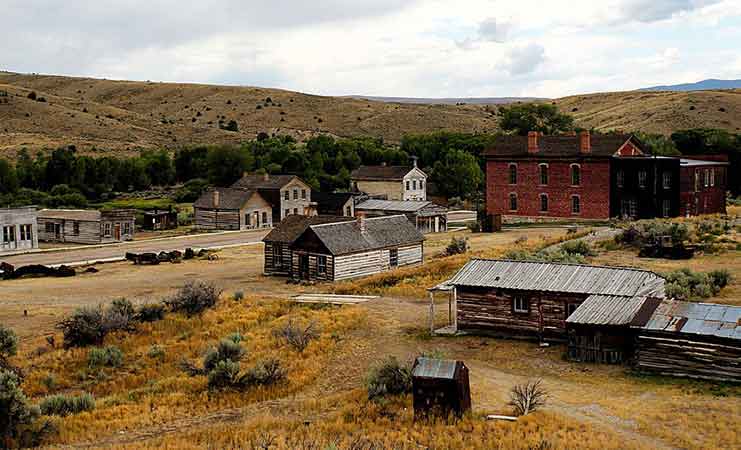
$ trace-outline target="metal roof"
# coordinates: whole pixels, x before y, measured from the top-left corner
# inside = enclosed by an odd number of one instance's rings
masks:
[[[633,323],[635,319],[639,319],[643,316],[641,323],[645,323],[649,316],[656,308],[660,301],[657,299],[650,299],[644,296],[629,297],[625,296],[603,295],[590,295],[567,319],[566,323],[577,324],[600,325],[627,325]]]
[[[729,165],[729,163],[724,161],[718,161],[698,160],[682,158],[680,160],[680,165],[687,167],[702,166],[711,165],[715,166],[720,165]]]
[[[101,221],[101,212],[98,210],[87,210],[55,209],[41,209],[38,214],[38,219],[49,219],[85,221]]]
[[[412,375],[415,377],[445,379],[454,379],[457,361],[453,360],[433,359],[434,358],[419,357],[417,358]]]
[[[672,300],[662,302],[658,307],[647,324],[642,328],[647,330],[720,337],[741,340],[741,306],[736,306],[702,303],[694,303]]]
[[[663,298],[665,280],[653,272],[637,269],[554,263],[504,260],[471,259],[451,280],[438,287],[443,288],[447,285],[542,291],[570,293],[628,296],[637,296],[642,295]]]
[[[368,199],[356,205],[356,210],[371,210],[384,211],[407,212],[415,212],[420,210],[433,203],[429,201],[400,201],[388,200]]]

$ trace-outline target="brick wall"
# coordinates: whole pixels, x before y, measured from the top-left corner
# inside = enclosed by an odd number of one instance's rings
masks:
[[[681,182],[680,203],[680,216],[707,214],[726,213],[727,166],[719,165],[708,165],[704,166],[682,167],[680,171]],[[714,173],[712,182],[705,185],[705,170],[712,170]],[[695,177],[698,177],[699,181],[695,185]]]
[[[610,214],[609,203],[610,195],[609,160],[600,160],[577,158],[573,160],[544,160],[517,158],[510,160],[499,159],[487,161],[486,174],[486,202],[487,214],[496,214],[543,218],[563,218],[608,219]],[[581,186],[571,186],[571,163],[579,164],[581,169]],[[541,163],[548,163],[548,185],[541,186],[539,167]],[[509,185],[509,163],[517,163],[517,185]],[[540,193],[547,194],[549,199],[549,211],[544,213],[540,211]],[[578,195],[580,198],[581,214],[572,214],[572,195]],[[518,210],[509,211],[509,193],[516,193],[518,197]]]

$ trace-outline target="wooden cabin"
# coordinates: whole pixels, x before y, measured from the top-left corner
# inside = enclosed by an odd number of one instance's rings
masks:
[[[174,210],[170,207],[168,210],[162,210],[156,209],[152,211],[147,211],[143,213],[142,229],[154,231],[173,229],[178,228],[178,212]]]
[[[233,184],[231,188],[258,192],[272,207],[272,222],[277,223],[289,215],[303,215],[308,216],[317,215],[316,206],[312,199],[312,188],[298,176],[282,174],[245,174],[242,178]]]
[[[312,192],[312,200],[317,204],[317,210],[319,215],[334,216],[340,216],[355,217],[355,196],[351,193],[334,193]]]
[[[309,226],[290,246],[292,253],[291,276],[296,279],[315,281],[335,281],[371,275],[407,265],[421,264],[423,260],[423,246],[424,238],[404,216],[394,216],[371,218],[360,217],[355,221],[314,225]]]
[[[30,206],[31,207],[7,208],[0,208],[0,254],[10,252],[38,249],[37,212],[36,207]]]
[[[666,375],[737,383],[741,382],[741,306],[686,302],[673,300],[665,300],[657,308],[646,325],[635,327],[638,336],[635,360],[635,368],[640,371]]]
[[[413,166],[388,166],[384,164],[377,166],[361,166],[351,173],[351,188],[353,192],[366,194],[378,198],[402,201],[406,200],[423,201],[427,200],[427,174],[417,167],[417,159],[413,157]]]
[[[329,216],[313,216],[291,215],[284,219],[277,225],[270,232],[263,240],[264,244],[264,273],[267,275],[278,275],[291,276],[293,252],[290,247],[295,241],[309,226],[329,223],[333,223],[356,220],[351,217]]]
[[[413,404],[415,417],[427,417],[431,415],[446,417],[452,414],[460,417],[471,409],[471,401],[469,379],[469,370],[462,361],[434,359],[419,356],[415,361],[412,371],[413,395]]]
[[[44,209],[38,212],[38,237],[39,241],[90,244],[113,243],[133,240],[135,229],[135,211],[130,209],[102,210],[80,210]]]
[[[415,225],[420,232],[424,234],[430,233],[443,232],[447,231],[447,208],[433,203],[429,201],[398,201],[388,200],[368,199],[358,204],[355,208],[358,213],[362,213],[368,217],[373,217],[404,214],[408,218],[411,223]]]
[[[273,214],[271,204],[257,192],[243,189],[222,188],[208,189],[194,204],[195,225],[200,230],[246,230],[272,227]]]
[[[445,332],[456,333],[460,331],[529,339],[563,341],[567,339],[567,319],[592,295],[602,295],[628,297],[642,296],[653,297],[663,297],[664,279],[652,272],[634,269],[554,263],[501,260],[471,259],[452,279],[430,289],[431,307],[430,327],[435,331],[434,312],[434,292],[445,291],[450,294],[450,323]]]

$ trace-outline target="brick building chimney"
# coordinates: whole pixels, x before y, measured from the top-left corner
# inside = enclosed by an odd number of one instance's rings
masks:
[[[539,150],[539,142],[538,144],[539,133],[536,131],[530,131],[528,134],[528,153],[537,153]]]
[[[220,194],[218,190],[214,190],[213,193],[213,202],[214,208],[218,209],[220,205]]]
[[[579,134],[579,147],[580,153],[586,154],[591,153],[592,148],[591,145],[591,136],[589,131],[581,131]]]

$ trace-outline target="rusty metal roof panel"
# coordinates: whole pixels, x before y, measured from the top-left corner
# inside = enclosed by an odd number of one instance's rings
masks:
[[[685,302],[673,300],[665,300],[655,311],[648,323],[641,328],[645,330],[719,337],[741,340],[741,306],[736,306]]]
[[[568,318],[566,323],[577,324],[600,325],[626,325],[631,324],[648,299],[645,297],[633,297],[601,295],[590,295]],[[654,303],[654,308],[658,305]]]
[[[446,379],[454,379],[457,361],[453,360],[447,360],[419,357],[416,361],[412,375],[415,377],[429,378]]]
[[[657,297],[664,297],[664,279],[652,272],[636,269],[538,262],[501,260],[472,259],[449,281],[450,285],[508,289],[627,296],[634,296],[638,294]]]

